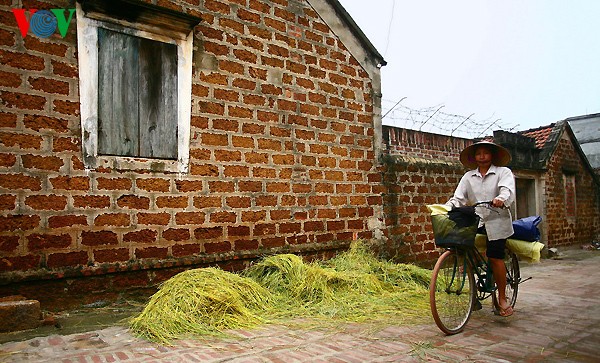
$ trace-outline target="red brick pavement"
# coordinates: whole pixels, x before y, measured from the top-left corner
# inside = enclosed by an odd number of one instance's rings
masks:
[[[444,336],[433,323],[415,326],[390,326],[380,331],[370,332],[359,325],[350,325],[342,332],[290,329],[279,326],[270,326],[257,330],[235,332],[236,338],[200,341],[190,340],[180,341],[173,347],[160,346],[132,337],[125,328],[117,326],[91,332],[63,336],[57,335],[36,338],[21,342],[11,342],[0,345],[0,362],[198,362],[267,363],[318,362],[338,363],[364,362],[598,362],[600,354],[600,251],[575,251],[562,260],[544,260],[538,264],[522,266],[522,277],[533,276],[532,280],[521,285],[515,315],[509,318],[494,316],[489,305],[474,314],[464,332],[453,336]]]

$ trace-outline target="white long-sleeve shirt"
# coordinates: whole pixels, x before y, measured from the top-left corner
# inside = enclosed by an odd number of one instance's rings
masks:
[[[472,205],[480,201],[490,201],[496,198],[503,200],[506,207],[509,207],[513,202],[515,198],[515,180],[512,171],[506,167],[499,167],[491,165],[486,175],[482,176],[478,169],[469,171],[463,175],[457,187],[453,197],[445,204],[456,207],[463,206]],[[512,219],[509,208],[497,209],[499,208],[477,208],[477,213],[481,218],[480,225],[485,225],[489,240],[496,240],[510,237],[514,232],[512,225]]]

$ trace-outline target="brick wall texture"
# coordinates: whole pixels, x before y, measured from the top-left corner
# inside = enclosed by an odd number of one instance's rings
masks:
[[[382,182],[384,186],[383,198],[385,222],[385,237],[380,252],[382,256],[398,260],[426,264],[436,260],[440,251],[435,247],[429,212],[425,205],[432,204],[445,203],[453,193],[465,170],[458,160],[460,151],[474,142],[472,140],[433,134],[410,130],[383,126],[384,152],[382,168]]]
[[[194,31],[190,172],[184,175],[140,170],[122,171],[105,167],[86,171],[82,158],[76,28],[74,19],[65,37],[22,37],[11,8],[70,8],[68,1],[0,1],[0,282],[33,281],[24,291],[34,298],[41,280],[63,278],[59,289],[88,292],[153,284],[186,267],[217,263],[231,270],[245,267],[250,260],[269,253],[294,252],[316,257],[329,256],[337,250],[346,248],[352,239],[379,237],[382,255],[406,261],[429,261],[437,257],[425,204],[446,202],[464,171],[456,156],[471,140],[384,127],[384,163],[376,161],[374,133],[372,87],[368,74],[307,2],[282,0],[180,1],[159,0],[158,5],[203,18]],[[598,232],[598,207],[592,207],[594,188],[582,169],[578,169],[577,222],[561,217],[561,179],[553,173],[548,181],[550,235],[561,244],[580,242]],[[567,143],[561,143],[557,158],[550,161],[550,171],[559,170],[564,160],[578,161]],[[97,279],[76,280],[83,276],[99,276],[112,275],[110,283]],[[378,228],[384,212],[383,228]]]
[[[24,278],[23,270],[30,274],[59,270],[58,276],[82,275],[184,264],[242,260],[267,253],[292,251],[318,255],[347,246],[352,239],[373,237],[373,229],[367,225],[382,205],[380,175],[375,163],[372,88],[369,76],[313,9],[304,1],[223,0],[177,1],[160,0],[158,5],[201,17],[203,21],[195,28],[191,126],[190,173],[185,175],[140,171],[123,171],[107,168],[86,171],[82,160],[75,19],[64,39],[59,34],[43,39],[31,34],[22,38],[11,8],[72,8],[68,1],[25,1],[16,5],[7,0],[0,3],[0,250],[0,273],[7,279]]]
[[[545,205],[548,230],[548,237],[552,247],[584,243],[589,243],[600,240],[600,187],[594,182],[591,172],[582,164],[580,155],[576,151],[571,140],[566,132],[558,141],[556,149],[548,162],[546,178]],[[568,197],[570,186],[564,175],[574,178],[575,186],[574,194],[575,198],[574,203],[570,204]]]

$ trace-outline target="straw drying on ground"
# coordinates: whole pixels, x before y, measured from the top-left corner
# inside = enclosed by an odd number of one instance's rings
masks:
[[[130,320],[130,328],[134,334],[149,340],[168,344],[176,339],[193,338],[223,334],[230,329],[251,328],[270,323],[316,327],[333,327],[341,323],[355,322],[376,324],[409,324],[419,322],[428,316],[428,289],[431,271],[409,264],[398,264],[376,258],[363,242],[353,243],[349,250],[329,260],[306,263],[297,255],[283,254],[266,257],[238,275],[215,268],[202,268],[185,271],[164,282],[151,298],[141,313]]]

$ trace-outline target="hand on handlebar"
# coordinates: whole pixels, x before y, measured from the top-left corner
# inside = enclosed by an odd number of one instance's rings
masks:
[[[501,208],[505,207],[504,201],[498,198],[494,198],[491,202],[492,207]]]

